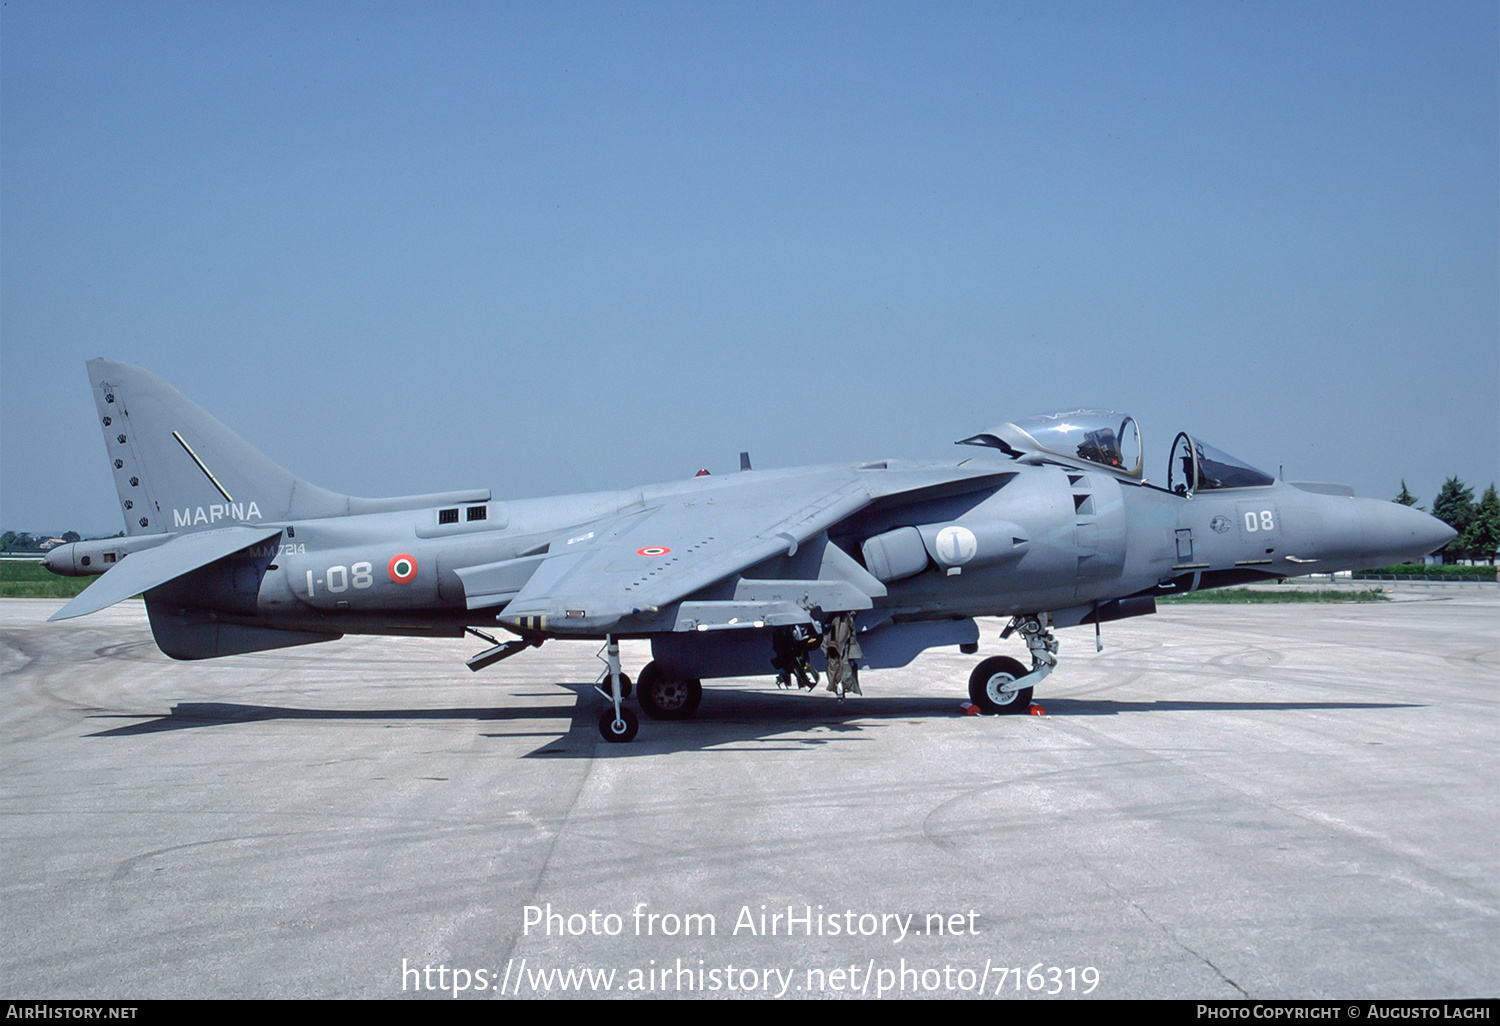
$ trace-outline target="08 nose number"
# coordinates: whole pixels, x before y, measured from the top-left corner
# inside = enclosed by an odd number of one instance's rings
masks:
[[[1254,511],[1246,511],[1243,515],[1245,532],[1250,533],[1255,533],[1259,531],[1272,531],[1275,527],[1274,515],[1272,510],[1263,510],[1258,512]]]

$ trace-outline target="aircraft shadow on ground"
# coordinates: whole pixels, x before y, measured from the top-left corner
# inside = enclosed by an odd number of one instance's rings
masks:
[[[532,721],[540,719],[575,718],[576,710],[572,705],[538,706],[519,708],[486,708],[478,707],[379,709],[310,709],[225,703],[178,703],[166,715],[116,713],[93,715],[92,719],[145,719],[145,721],[93,733],[89,737],[118,737],[255,722],[307,720],[372,721],[511,720]],[[556,731],[533,731],[532,736],[556,736]]]
[[[600,742],[596,723],[605,703],[588,699],[586,687],[570,734],[533,752],[527,757],[627,757],[713,748],[788,750],[869,740],[869,733],[894,722],[963,718],[962,700],[956,697],[855,697],[842,702],[822,692],[806,694],[706,688],[702,706],[691,720],[661,723],[642,716],[639,736],[629,744],[611,745]],[[1367,710],[1418,707],[1407,703],[1332,702],[1132,701],[1059,699],[1040,703],[1044,716],[1054,718],[1119,715],[1124,713]],[[1000,726],[1016,717],[982,717],[987,722]]]
[[[89,737],[122,737],[257,722],[297,721],[398,722],[444,721],[509,722],[532,729],[483,733],[490,738],[529,737],[550,739],[525,757],[571,758],[626,757],[741,745],[790,750],[868,739],[865,735],[889,722],[948,719],[963,716],[959,697],[853,697],[841,703],[830,694],[706,688],[703,704],[692,719],[679,722],[654,721],[642,714],[640,734],[632,744],[606,745],[598,734],[598,720],[606,704],[589,684],[558,684],[575,695],[573,702],[537,706],[357,709],[315,709],[224,703],[178,703],[165,715],[117,713],[93,715],[92,719],[128,719],[141,721],[93,733]],[[1159,700],[1141,701],[1055,698],[1038,703],[1048,718],[1068,718],[1175,712],[1295,712],[1416,708],[1414,703]],[[569,719],[567,731],[537,729],[537,720]],[[1002,724],[1010,717],[985,718]]]

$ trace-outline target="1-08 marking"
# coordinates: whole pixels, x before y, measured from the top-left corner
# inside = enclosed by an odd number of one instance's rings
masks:
[[[357,589],[365,589],[371,587],[373,583],[372,563],[362,561],[347,567],[341,565],[330,567],[323,578],[315,579],[311,570],[306,571],[306,577],[308,597],[312,599],[315,595],[315,584],[323,583],[328,592],[336,594],[346,592],[351,585]]]

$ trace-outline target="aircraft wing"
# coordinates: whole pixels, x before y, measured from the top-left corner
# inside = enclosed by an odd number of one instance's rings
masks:
[[[662,627],[647,626],[660,610],[772,557],[794,554],[801,545],[878,500],[896,496],[915,498],[933,489],[978,488],[1011,476],[1007,470],[922,467],[910,471],[824,468],[796,479],[776,475],[724,481],[720,485],[642,500],[642,507],[556,539],[517,593],[511,595],[500,620],[523,630],[589,633]],[[777,623],[808,618],[804,608],[813,604],[827,610],[870,608],[870,596],[884,595],[884,586],[845,555],[848,566],[842,580],[783,582],[739,582],[739,591],[714,602],[684,603],[684,607],[714,605],[728,619]],[[470,609],[497,604],[500,596],[484,587],[485,580],[504,578],[505,564],[460,569]]]
[[[179,536],[158,546],[129,553],[100,577],[48,619],[56,621],[89,614],[146,591],[281,533],[280,527],[235,526]]]

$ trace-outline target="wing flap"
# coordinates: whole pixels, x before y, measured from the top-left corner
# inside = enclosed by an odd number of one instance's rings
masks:
[[[89,586],[49,618],[49,622],[87,615],[160,585],[281,533],[282,528],[237,526],[179,536],[159,546],[129,553]]]

